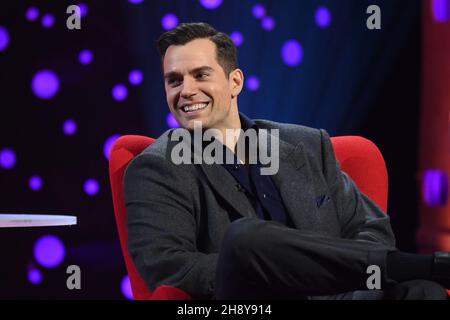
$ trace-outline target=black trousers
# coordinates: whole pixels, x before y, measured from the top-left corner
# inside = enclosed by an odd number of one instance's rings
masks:
[[[398,283],[388,278],[386,272],[386,257],[388,252],[397,249],[372,242],[333,238],[306,231],[288,228],[280,223],[253,218],[242,218],[233,222],[225,234],[218,261],[216,277],[216,299],[241,299],[245,300],[258,299],[368,299],[372,300],[389,299],[446,299],[447,295],[445,289],[437,283],[420,279]],[[367,267],[371,265],[377,265],[381,271],[381,290],[368,290],[367,285],[368,274]]]

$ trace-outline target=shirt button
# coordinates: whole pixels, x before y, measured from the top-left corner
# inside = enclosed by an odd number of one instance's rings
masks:
[[[266,194],[264,192],[262,195],[264,199],[266,198]]]
[[[239,165],[235,165],[234,168],[236,170],[240,169],[239,168]]]

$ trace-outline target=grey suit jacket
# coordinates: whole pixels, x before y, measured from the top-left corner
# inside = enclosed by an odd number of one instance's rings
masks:
[[[214,297],[216,264],[223,236],[230,223],[237,218],[248,216],[256,216],[251,204],[245,195],[236,189],[236,180],[220,165],[174,165],[170,157],[175,142],[169,141],[173,130],[169,130],[160,137],[132,161],[126,171],[124,183],[125,200],[128,217],[129,250],[139,272],[152,291],[162,284],[178,287],[197,299],[208,299]],[[388,216],[364,194],[359,191],[352,179],[341,170],[335,156],[329,136],[325,131],[297,125],[284,124],[263,120],[254,120],[260,129],[279,129],[280,145],[280,164],[278,173],[272,178],[282,197],[286,209],[297,229],[308,230],[329,236],[370,241],[394,247],[395,243]],[[317,199],[329,199],[319,203]]]

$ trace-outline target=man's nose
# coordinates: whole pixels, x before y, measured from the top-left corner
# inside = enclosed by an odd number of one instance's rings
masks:
[[[197,87],[194,79],[185,78],[183,81],[181,92],[182,93],[180,93],[183,98],[189,98],[193,96],[197,93]]]

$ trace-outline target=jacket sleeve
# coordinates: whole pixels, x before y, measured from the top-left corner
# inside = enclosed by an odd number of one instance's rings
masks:
[[[191,186],[194,178],[187,165],[176,166],[162,156],[151,154],[141,154],[132,161],[126,170],[124,182],[124,194],[127,213],[128,245],[131,256],[141,276],[152,291],[162,285],[173,286],[183,290],[195,299],[211,299],[214,292],[215,271],[217,263],[217,254],[205,254],[198,251],[196,241],[197,227],[194,211],[193,195],[195,191]]]
[[[364,194],[360,191],[355,183],[346,173],[342,171],[340,165],[336,159],[333,147],[328,133],[324,130],[320,130],[321,136],[323,163],[324,173],[330,189],[332,199],[337,207],[339,219],[341,227],[341,234],[343,238],[374,242],[386,245],[391,247],[395,247],[395,238],[390,223],[390,218],[383,210]]]

